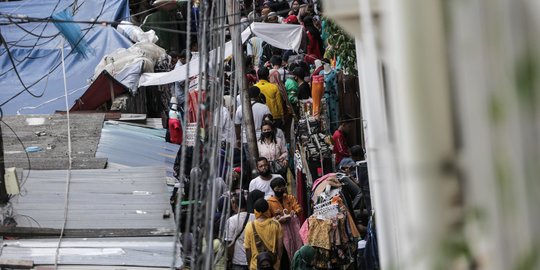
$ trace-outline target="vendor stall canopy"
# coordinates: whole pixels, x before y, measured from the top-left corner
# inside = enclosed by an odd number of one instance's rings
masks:
[[[79,23],[83,36],[91,49],[86,58],[72,49],[68,42],[64,42],[63,37],[53,23],[49,21],[36,21],[23,22],[14,17],[43,18],[48,18],[67,9],[73,13],[74,22],[117,21],[130,17],[128,0],[97,0],[75,1],[43,0],[37,1],[25,0],[21,1],[0,3],[0,32],[6,42],[0,48],[0,106],[4,114],[48,114],[53,113],[57,110],[65,110],[64,97],[64,75],[62,69],[61,47],[63,46],[66,72],[69,107],[73,105],[76,100],[82,96],[90,84],[89,79],[93,76],[95,67],[104,56],[119,48],[127,48],[133,44],[113,27],[89,23]],[[7,54],[7,48],[12,55]],[[20,74],[20,81],[16,73]]]

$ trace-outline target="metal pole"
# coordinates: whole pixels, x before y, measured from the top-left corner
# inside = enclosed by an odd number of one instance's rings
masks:
[[[246,130],[246,136],[249,152],[251,156],[247,157],[250,163],[252,170],[256,168],[255,160],[259,155],[256,140],[256,136],[253,117],[250,100],[248,95],[247,82],[245,79],[245,66],[244,55],[242,49],[242,43],[240,29],[240,10],[239,3],[235,0],[226,0],[230,30],[233,46],[233,54],[235,66],[235,77],[238,82],[242,92],[240,96],[241,98],[243,123]],[[240,135],[242,137],[242,131]]]
[[[1,125],[0,126],[0,206],[3,206],[9,201],[9,197],[6,190],[5,181],[4,175],[5,175],[4,155],[3,142],[3,138],[2,134]]]

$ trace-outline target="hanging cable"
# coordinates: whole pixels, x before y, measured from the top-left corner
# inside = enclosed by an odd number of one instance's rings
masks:
[[[57,20],[50,18],[44,18],[32,17],[24,16],[24,17],[7,14],[0,14],[0,17],[9,17],[20,20],[19,24],[20,23],[29,22],[42,22],[46,21],[53,22],[69,23],[90,24],[110,25],[114,26],[121,25],[135,25],[140,27],[144,25],[151,26],[151,28],[156,28],[150,25],[164,25],[180,23],[186,23],[189,25],[190,22],[187,20],[174,20],[159,22],[155,22],[139,23],[131,22],[128,24],[119,22],[128,17],[124,18],[114,21],[109,21],[87,20],[75,20],[71,21],[63,20]],[[259,22],[269,18],[271,16],[267,15],[264,16],[260,15],[251,19],[249,18],[241,22],[218,25],[216,29],[212,28],[209,30],[218,30],[222,28],[227,28],[233,26],[245,24],[255,22]],[[166,32],[187,34],[187,31],[182,31],[166,28],[157,29]],[[210,21],[220,19],[219,17],[215,17],[217,18],[201,19],[197,22],[202,23],[206,21]],[[293,9],[281,10],[281,13],[287,13]],[[224,15],[223,18],[226,18],[230,15]],[[233,14],[242,14],[240,12]]]
[[[41,38],[37,38],[33,46],[28,53],[22,60],[18,60],[19,63],[29,58],[33,50],[38,44]],[[45,24],[41,30],[39,36],[42,36],[47,26],[50,21],[45,21]],[[9,47],[12,48],[12,46],[16,46],[18,42],[22,41],[29,34],[24,34],[16,43]],[[60,0],[58,0],[52,10],[51,15],[55,12],[58,7],[59,3],[60,5]],[[30,31],[33,31],[41,25],[43,23],[39,23]],[[1,54],[0,52],[0,56],[4,55],[3,51]],[[20,7],[19,5],[19,7],[15,9],[15,11],[19,9]],[[54,50],[51,50],[51,54],[52,52]]]
[[[176,266],[179,249],[179,237],[181,232],[182,212],[181,207],[186,183],[185,179],[187,178],[185,174],[186,163],[185,162],[187,150],[187,120],[188,108],[190,76],[189,75],[191,63],[191,26],[187,27],[186,48],[186,79],[184,83],[184,119],[182,126],[185,134],[182,143],[180,157],[180,167],[178,175],[179,175],[180,187],[177,196],[177,201],[175,206],[176,220],[176,227],[173,251],[173,258],[171,268],[171,270],[174,270]],[[191,1],[187,1],[187,7],[188,11],[187,16],[187,21],[191,21]],[[184,242],[182,246],[185,248],[187,236],[186,231],[184,231]],[[185,265],[187,260],[187,258],[184,251],[182,258]],[[191,194],[188,199],[188,202],[191,203]],[[189,223],[186,223],[186,228],[189,227]],[[189,182],[191,188],[191,179]]]
[[[16,63],[14,62],[13,58],[2,33],[0,29],[0,41],[3,45],[5,48],[8,55],[9,59],[11,63],[19,81],[24,88],[24,91],[28,92],[31,96],[38,98],[44,95],[44,91],[40,94],[35,94],[30,91],[23,81],[16,67]]]
[[[45,75],[28,86],[30,88],[37,84],[45,78],[46,78],[59,67],[64,59],[65,58],[61,57],[62,58],[60,62]],[[23,89],[0,104],[0,108],[26,91],[26,89]],[[88,28],[88,29],[77,42],[75,45],[75,47],[83,40],[89,32],[94,26],[93,24],[92,26]],[[96,19],[96,21],[100,17],[102,16],[106,2],[104,1],[100,11]],[[66,58],[75,53],[75,51],[71,50],[66,57]],[[13,69],[16,69],[16,65],[14,65],[9,71]],[[45,87],[42,94],[43,95],[46,89]],[[1,76],[6,73],[0,74],[0,78]],[[0,35],[1,37],[1,33],[0,31]]]
[[[55,269],[58,269],[58,260],[59,252],[64,233],[65,228],[67,223],[68,216],[69,198],[69,194],[71,178],[72,160],[71,138],[70,121],[70,116],[68,100],[67,84],[64,55],[64,45],[62,42],[61,48],[62,62],[62,66],[64,81],[65,102],[66,110],[67,127],[68,149],[68,168],[66,176],[66,187],[65,192],[64,211],[64,215],[63,222],[59,238],[57,248],[56,246],[54,265]]]
[[[19,136],[12,127],[3,120],[3,112],[0,106],[0,121],[7,127],[8,127],[15,136],[18,141],[21,145],[23,150],[25,153],[27,159],[28,167],[28,171],[24,180],[21,181],[20,188],[24,187],[24,186],[28,179],[30,175],[31,169],[31,163],[29,155],[24,144]]]

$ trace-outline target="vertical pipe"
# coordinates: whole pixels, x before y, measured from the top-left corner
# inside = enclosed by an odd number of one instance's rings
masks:
[[[6,190],[5,183],[4,174],[5,176],[5,166],[4,161],[5,163],[4,154],[3,139],[1,125],[0,126],[0,211],[2,206],[3,207],[8,203],[9,199],[9,197]],[[1,115],[0,115],[1,118],[3,116]],[[1,217],[2,219],[3,221],[3,217]]]
[[[246,130],[246,134],[250,157],[248,157],[252,170],[256,168],[255,164],[255,160],[259,155],[256,140],[256,136],[254,124],[253,115],[251,108],[251,103],[248,95],[247,82],[245,79],[245,65],[244,56],[242,48],[240,17],[240,9],[238,1],[232,0],[227,0],[227,7],[230,30],[233,46],[233,54],[235,66],[235,79],[239,81],[239,85],[242,92],[240,96],[241,98],[243,123]],[[243,136],[241,131],[240,136]]]
[[[369,0],[359,0],[360,26],[361,32],[357,34],[356,42],[357,60],[359,75],[362,115],[365,125],[366,157],[368,161],[370,188],[372,192],[373,205],[375,210],[380,263],[383,269],[391,269],[400,264],[400,255],[397,242],[399,238],[398,234],[399,222],[397,218],[397,212],[399,208],[400,183],[397,171],[397,161],[393,153],[394,149],[390,134],[389,121],[386,108],[388,103],[384,94],[380,64],[380,60],[376,45],[375,28],[372,18],[372,8]]]
[[[451,257],[445,253],[445,245],[453,240],[452,227],[459,209],[455,209],[452,201],[457,194],[459,185],[454,167],[455,159],[454,132],[451,111],[451,99],[448,78],[442,8],[442,1],[398,0],[385,0],[386,37],[385,44],[388,48],[389,62],[390,92],[394,119],[393,126],[396,133],[396,147],[402,188],[400,201],[399,218],[402,222],[399,227],[397,244],[401,259],[400,269],[437,269],[451,262]]]

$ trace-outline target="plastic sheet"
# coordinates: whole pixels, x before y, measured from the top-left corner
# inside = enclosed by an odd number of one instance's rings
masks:
[[[48,114],[60,110],[65,110],[63,77],[61,65],[61,54],[60,47],[63,37],[53,23],[39,22],[1,25],[0,30],[8,43],[19,73],[23,81],[32,93],[39,94],[43,93],[43,97],[35,98],[25,91],[16,74],[4,48],[0,48],[0,105],[18,94],[20,94],[1,107],[5,114]],[[129,47],[132,43],[115,29],[109,26],[86,24],[80,24],[83,36],[88,42],[88,46],[94,50],[95,54],[89,54],[86,60],[79,54],[74,53],[68,43],[64,45],[67,85],[70,105],[83,94],[90,84],[88,80],[92,77],[95,67],[104,55],[108,54],[116,49]],[[78,9],[72,18],[76,21],[117,21],[129,16],[128,0],[96,0],[78,2]],[[20,15],[41,18],[45,18],[70,7],[71,1],[46,0],[38,1],[27,0],[14,2],[0,2],[0,8],[3,14]],[[19,27],[41,36],[40,38],[30,35]],[[0,23],[8,23],[7,19],[3,18]]]
[[[298,51],[301,43],[302,33],[302,26],[296,25],[271,24],[265,23],[252,23],[249,27],[244,30],[241,35],[242,43],[246,42],[251,35],[254,34],[273,46],[283,49],[290,49]],[[139,84],[141,86],[161,85],[186,80],[186,71],[187,65],[184,65],[169,72],[157,73],[146,73],[142,75]],[[190,70],[189,77],[195,76],[199,74],[199,58],[193,57],[190,63]],[[222,58],[225,59],[232,55],[232,42],[225,43],[225,52]],[[211,55],[216,52],[214,50],[210,52]],[[209,59],[213,59],[210,55]]]

